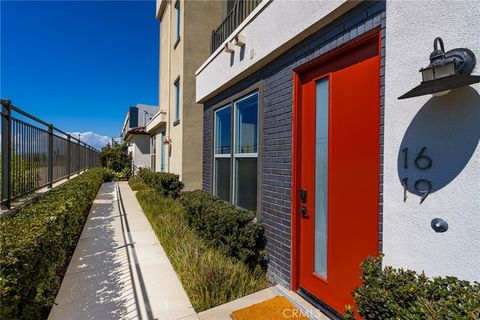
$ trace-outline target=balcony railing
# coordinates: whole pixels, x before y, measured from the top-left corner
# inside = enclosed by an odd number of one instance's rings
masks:
[[[1,135],[1,201],[2,209],[10,209],[11,202],[43,187],[51,188],[53,183],[91,167],[100,165],[99,151],[65,132],[39,119],[12,105],[10,100],[1,99],[2,108]]]
[[[222,23],[216,30],[212,31],[211,46],[211,52],[213,53],[233,32],[246,18],[257,6],[262,0],[236,0],[233,7],[226,17]]]

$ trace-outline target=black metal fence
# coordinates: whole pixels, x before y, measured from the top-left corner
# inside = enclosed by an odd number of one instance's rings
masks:
[[[222,23],[216,30],[212,31],[211,44],[211,52],[213,53],[233,32],[246,18],[257,6],[262,0],[236,0],[233,7],[227,15]]]
[[[10,209],[12,201],[44,187],[51,188],[53,183],[91,167],[100,165],[99,151],[67,133],[39,119],[12,105],[10,100],[2,99],[1,144],[1,201],[2,209]]]

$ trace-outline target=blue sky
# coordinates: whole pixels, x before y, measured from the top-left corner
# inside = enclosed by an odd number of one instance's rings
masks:
[[[93,132],[106,136],[118,136],[128,106],[140,103],[156,105],[158,101],[158,61],[159,23],[155,18],[155,1],[51,1],[1,1],[1,73],[0,94],[2,98],[10,98],[14,105],[69,132]]]

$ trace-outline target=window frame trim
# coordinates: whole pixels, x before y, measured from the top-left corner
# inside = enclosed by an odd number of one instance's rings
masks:
[[[263,109],[264,105],[264,81],[260,80],[247,88],[237,92],[211,106],[212,113],[210,117],[212,122],[210,138],[212,149],[210,152],[211,157],[210,161],[211,171],[209,179],[210,181],[210,193],[214,196],[215,186],[215,125],[216,127],[215,120],[216,111],[228,106],[232,107],[231,118],[232,127],[231,142],[232,150],[230,154],[231,161],[230,166],[231,179],[230,184],[230,203],[234,205],[233,192],[233,186],[235,182],[234,176],[235,172],[235,139],[234,135],[235,129],[235,116],[234,103],[255,93],[255,91],[258,95],[258,116],[257,151],[256,155],[257,161],[257,203],[256,216],[258,221],[262,221],[262,204],[263,184],[263,125],[264,113]]]
[[[173,83],[175,91],[175,110],[174,125],[178,124],[180,121],[180,113],[181,115],[180,106],[180,99],[181,101],[180,92],[181,88],[180,87],[180,76],[178,76]]]
[[[175,14],[175,25],[176,39],[174,44],[173,47],[175,49],[180,41],[181,37],[181,27],[180,23],[181,11],[181,5],[180,0],[176,0],[174,4]]]
[[[212,178],[212,187],[211,194],[217,196],[216,191],[216,184],[215,180],[216,170],[216,159],[228,159],[232,160],[232,145],[230,147],[230,153],[222,154],[216,154],[216,136],[215,134],[217,125],[216,116],[217,112],[230,107],[231,112],[230,121],[230,125],[232,122],[232,106],[230,103],[219,107],[213,110],[213,145]],[[232,199],[232,183],[231,162],[230,165],[230,184],[229,203]],[[231,135],[230,144],[232,144],[232,134]]]

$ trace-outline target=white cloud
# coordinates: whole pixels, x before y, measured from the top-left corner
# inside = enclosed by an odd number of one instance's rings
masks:
[[[86,143],[99,150],[107,144],[112,142],[112,137],[111,137],[100,135],[94,132],[69,132],[72,137],[78,138],[80,133],[80,137],[81,141]],[[119,138],[114,138],[116,142],[117,140],[118,142]]]

